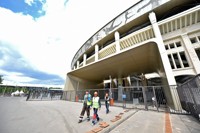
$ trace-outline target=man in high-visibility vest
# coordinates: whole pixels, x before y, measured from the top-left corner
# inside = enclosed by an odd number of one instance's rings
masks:
[[[99,97],[97,92],[94,92],[94,95],[92,99],[92,105],[94,113],[93,116],[92,125],[95,125],[98,120],[99,122],[98,110],[100,110],[101,106],[100,98]]]
[[[87,113],[87,120],[90,121],[90,108],[92,103],[91,99],[92,101],[91,96],[87,90],[84,96],[84,99],[83,106],[79,119],[79,123],[82,122],[84,114],[85,114],[86,111]]]

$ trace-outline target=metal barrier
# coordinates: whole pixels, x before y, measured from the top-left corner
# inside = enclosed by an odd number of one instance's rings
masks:
[[[26,101],[35,100],[58,100],[62,99],[63,93],[63,91],[61,90],[52,90],[45,88],[38,88],[40,89],[36,88],[38,89],[32,88],[34,89],[29,89],[29,93],[28,93]]]
[[[84,97],[85,92],[88,91],[93,97],[94,92],[97,91],[103,105],[104,103],[104,99],[105,93],[109,93],[110,97],[113,101],[114,102],[114,106],[117,106],[125,108],[133,108],[149,110],[161,111],[165,111],[167,110],[169,111],[168,107],[169,107],[168,101],[163,90],[166,87],[162,86],[129,86],[127,87],[122,87],[107,89],[84,89],[77,91],[67,91],[63,92],[63,100],[71,101],[82,102]],[[175,87],[177,86],[172,86]]]
[[[197,118],[199,119],[200,115],[200,74],[193,79],[186,83],[180,86],[130,86],[107,89],[84,89],[77,91],[69,91],[63,92],[63,99],[66,100],[71,101],[82,102],[84,97],[85,91],[89,91],[89,93],[93,96],[94,92],[97,91],[103,105],[104,103],[104,97],[107,92],[110,94],[110,98],[114,101],[114,106],[117,106],[125,108],[134,108],[148,110],[161,111],[173,113],[184,114],[191,114]],[[175,108],[175,104],[177,104],[178,108]]]
[[[200,120],[200,74],[198,75],[197,75],[193,78],[191,80],[187,81],[183,84],[177,87],[177,89],[180,99],[181,104],[183,109],[190,113],[195,117]]]

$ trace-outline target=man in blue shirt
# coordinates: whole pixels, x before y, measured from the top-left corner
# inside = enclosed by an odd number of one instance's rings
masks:
[[[85,114],[86,111],[87,113],[87,120],[90,121],[90,107],[92,103],[91,98],[91,96],[87,90],[84,96],[84,99],[83,106],[79,119],[79,123],[82,122],[84,114]]]

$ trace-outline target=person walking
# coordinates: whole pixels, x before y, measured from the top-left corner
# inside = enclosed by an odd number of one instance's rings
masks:
[[[101,106],[100,98],[99,97],[97,92],[95,90],[94,95],[92,99],[92,106],[94,114],[93,115],[92,125],[95,125],[98,120],[99,122],[99,118],[100,119],[98,114],[98,110],[100,110]]]
[[[153,107],[156,108],[156,99],[153,95],[152,99]]]
[[[87,113],[87,120],[90,121],[90,109],[92,101],[91,100],[91,96],[88,91],[86,91],[84,96],[84,100],[82,110],[79,118],[79,122],[80,124],[83,120],[83,117],[86,111]]]
[[[126,93],[122,94],[123,104],[123,108],[126,108],[126,94],[124,94]]]
[[[107,115],[109,112],[109,103],[110,99],[108,93],[106,93],[105,96],[104,100],[105,99],[106,112]]]

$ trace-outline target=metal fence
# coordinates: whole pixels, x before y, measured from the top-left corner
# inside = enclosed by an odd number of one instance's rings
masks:
[[[89,91],[89,92],[93,97],[94,92],[97,91],[102,103],[103,105],[104,103],[104,99],[105,93],[109,93],[110,97],[113,101],[113,105],[116,106],[118,106],[126,108],[133,108],[149,110],[162,111],[169,111],[169,107],[170,103],[166,96],[165,97],[164,89],[166,89],[165,86],[130,86],[126,87],[122,87],[107,89],[85,89],[77,91],[67,91],[63,92],[63,100],[71,101],[82,102],[84,97],[85,91]],[[172,86],[175,88],[176,90],[176,86]],[[179,100],[179,98],[176,99]],[[173,109],[170,110],[173,111]]]
[[[181,104],[183,109],[190,113],[195,117],[200,120],[200,74],[196,76],[190,80],[181,85],[177,87],[177,89],[180,99]]]
[[[132,86],[122,87],[107,89],[95,89],[85,90],[85,89],[77,91],[67,91],[63,92],[63,99],[66,100],[71,101],[82,102],[84,97],[85,91],[89,91],[92,96],[93,96],[94,92],[97,91],[103,105],[104,103],[104,99],[105,93],[109,93],[111,99],[113,99],[113,105],[115,106],[119,106],[125,108],[133,108],[149,110],[160,111],[166,111],[172,113],[187,114],[191,114],[195,117],[199,119],[200,117],[200,75],[197,75],[196,77],[184,84],[180,86]]]
[[[58,100],[62,99],[63,93],[63,91],[61,90],[52,90],[45,88],[35,89],[36,88],[32,89],[29,89],[29,94],[28,92],[27,99],[26,98],[27,102],[29,100]]]

